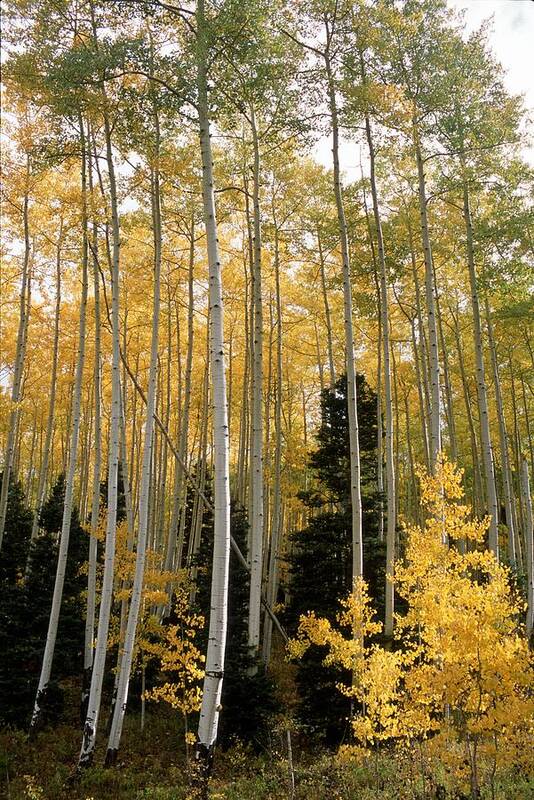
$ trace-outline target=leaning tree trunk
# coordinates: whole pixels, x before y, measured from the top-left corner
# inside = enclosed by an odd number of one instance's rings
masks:
[[[430,453],[430,470],[434,471],[442,447],[441,438],[440,411],[441,404],[440,391],[440,373],[437,324],[436,320],[434,268],[428,220],[425,173],[417,124],[414,120],[413,129],[413,135],[418,177],[418,193],[420,212],[421,228],[425,266],[425,290],[429,344],[430,379],[431,387]]]
[[[472,221],[471,216],[468,185],[464,165],[461,166],[464,171],[463,182],[463,212],[466,231],[466,238],[467,256],[473,315],[473,328],[476,370],[476,383],[480,422],[481,440],[486,490],[487,513],[490,517],[489,540],[489,547],[498,559],[499,555],[498,526],[498,508],[491,438],[483,351],[482,346],[482,331],[475,262]]]
[[[282,324],[278,231],[275,219],[274,230],[274,260],[276,295],[276,330],[277,334],[276,347],[276,388],[274,414],[275,442],[273,493],[271,535],[269,559],[267,593],[267,603],[271,608],[275,605],[278,582],[278,553],[280,545],[282,516],[281,511],[281,470],[282,448]],[[272,642],[272,620],[266,610],[264,618],[263,651],[264,664],[269,665]]]
[[[385,598],[385,637],[391,639],[393,631],[394,595],[393,573],[394,569],[396,521],[396,503],[394,453],[393,411],[390,360],[390,348],[387,277],[384,246],[375,173],[375,152],[369,116],[365,114],[365,127],[370,159],[370,174],[373,211],[376,232],[379,269],[381,328],[383,351],[383,358],[385,413],[385,442],[387,505],[386,526],[386,575]],[[363,60],[361,56],[362,79],[365,83]]]
[[[112,226],[112,272],[111,276],[112,290],[111,318],[112,336],[112,379],[111,412],[109,431],[108,474],[108,505],[106,523],[104,567],[97,634],[87,712],[78,764],[78,768],[85,768],[91,764],[94,752],[100,710],[112,599],[113,592],[118,491],[118,472],[120,443],[121,391],[120,369],[121,363],[120,346],[119,287],[120,235],[117,191],[112,149],[111,128],[107,111],[107,100],[104,89],[102,89],[104,127],[110,195]]]
[[[255,660],[257,656],[260,636],[264,514],[263,447],[263,322],[261,256],[261,229],[259,191],[260,171],[260,159],[258,135],[254,111],[251,106],[250,117],[254,156],[253,171],[253,244],[252,277],[253,303],[252,399],[252,426],[251,449],[251,510],[250,549],[249,558],[251,569],[249,600],[248,645],[251,658]],[[254,663],[249,671],[253,674],[258,670]]]
[[[94,650],[94,639],[96,608],[96,582],[98,547],[97,532],[99,523],[100,501],[100,489],[102,450],[101,389],[101,329],[100,306],[100,278],[97,249],[98,245],[96,222],[93,222],[91,247],[93,259],[94,315],[95,332],[94,337],[94,432],[93,437],[94,456],[92,488],[89,552],[87,584],[87,598],[84,647],[84,669],[81,708],[82,721],[85,720],[91,680]],[[90,189],[92,182],[90,169]]]
[[[81,162],[82,226],[82,289],[80,301],[78,342],[75,377],[72,405],[70,447],[65,485],[64,504],[57,565],[47,635],[40,676],[30,724],[30,734],[35,733],[42,721],[43,710],[50,679],[57,635],[67,561],[73,502],[74,483],[78,452],[82,387],[85,350],[86,310],[88,286],[88,241],[87,218],[86,161],[86,150],[84,124],[80,114],[79,122],[80,128]]]
[[[0,493],[0,551],[2,546],[5,526],[11,472],[13,464],[19,416],[19,403],[21,399],[22,380],[24,364],[29,316],[29,307],[27,300],[31,280],[30,271],[30,262],[31,246],[29,228],[29,198],[26,191],[23,202],[24,248],[22,279],[20,294],[20,311],[11,399],[12,407],[9,418],[7,441],[2,474],[2,485]],[[29,159],[26,171],[27,181],[29,178]]]
[[[360,466],[359,435],[357,405],[357,390],[355,364],[355,352],[352,313],[352,295],[348,235],[343,200],[339,159],[339,126],[334,78],[332,72],[329,50],[325,50],[324,58],[328,84],[329,102],[333,142],[333,159],[334,189],[337,211],[342,262],[344,301],[345,342],[346,358],[350,461],[351,506],[352,510],[352,582],[363,575],[362,508]]]
[[[207,70],[209,38],[203,0],[197,0],[197,72],[198,106],[202,168],[202,188],[209,271],[210,338],[214,445],[214,530],[209,632],[204,681],[195,755],[198,769],[198,794],[207,798],[208,783],[217,735],[224,670],[228,611],[228,593],[230,538],[229,452],[224,345],[222,284],[217,231],[213,176],[213,165],[208,104]]]
[[[154,416],[156,397],[160,302],[161,248],[161,216],[158,166],[152,175],[152,207],[154,242],[154,280],[151,348],[148,383],[147,400],[139,501],[138,530],[135,571],[123,650],[121,659],[117,691],[106,758],[106,764],[114,763],[117,755],[127,703],[129,683],[134,651],[136,633],[142,598],[147,546],[148,524],[148,499],[151,475],[151,464],[154,435]],[[159,130],[156,116],[156,143],[159,143]]]

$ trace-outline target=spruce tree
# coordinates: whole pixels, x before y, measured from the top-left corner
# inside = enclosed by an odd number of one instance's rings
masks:
[[[352,550],[349,437],[346,376],[340,376],[333,389],[324,389],[321,399],[321,423],[316,436],[317,448],[310,456],[309,464],[317,479],[314,486],[299,496],[311,513],[307,527],[292,534],[290,540],[288,602],[283,619],[291,636],[296,632],[300,616],[310,611],[333,622],[339,609],[339,600],[350,592],[352,571]],[[376,395],[361,374],[357,378],[363,522],[364,572],[378,614],[383,616],[385,576],[385,546],[378,538],[378,508],[382,499],[378,493],[376,452],[377,428]],[[310,733],[332,744],[338,743],[349,733],[350,702],[337,690],[337,682],[351,678],[337,667],[326,667],[321,663],[326,653],[323,648],[311,647],[297,666],[296,683],[300,699],[299,717]]]
[[[0,719],[5,723],[22,726],[27,723],[35,694],[46,639],[58,549],[58,534],[61,527],[64,492],[64,477],[60,476],[43,506],[39,520],[41,532],[31,545],[29,571],[25,578],[26,560],[31,537],[32,513],[25,505],[23,492],[18,484],[12,483],[8,499],[6,547],[2,554],[0,570],[1,593],[0,599]],[[45,718],[49,721],[59,718],[62,708],[62,691],[58,681],[81,673],[84,634],[82,593],[85,582],[79,571],[87,558],[88,539],[79,522],[77,511],[73,511],[70,543],[54,666],[54,680],[49,684],[45,705]]]

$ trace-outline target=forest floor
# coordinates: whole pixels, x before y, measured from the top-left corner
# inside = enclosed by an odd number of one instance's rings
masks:
[[[71,725],[64,724],[41,732],[31,744],[23,731],[5,730],[0,732],[0,797],[10,800],[187,800],[188,784],[182,731],[166,708],[148,713],[144,733],[139,731],[140,715],[131,714],[126,725],[118,764],[111,768],[102,768],[103,752],[98,751],[94,766],[86,770],[80,779],[72,779],[80,742],[80,732]],[[354,800],[461,800],[467,800],[467,795],[448,792],[430,781],[423,785],[420,779],[406,780],[406,771],[387,753],[380,754],[370,764],[348,762],[325,750],[313,753],[297,742],[295,750],[294,771],[295,791],[291,792],[287,757],[275,748],[258,755],[238,744],[225,752],[218,750],[210,797],[214,800]],[[531,800],[534,796],[534,780],[515,775],[506,784],[496,787],[495,800]]]
[[[188,800],[188,782],[183,729],[177,714],[164,704],[148,706],[144,731],[140,730],[141,715],[136,711],[127,714],[118,762],[113,768],[102,767],[106,740],[103,730],[93,766],[78,777],[74,775],[81,739],[81,732],[74,715],[74,704],[67,704],[73,711],[73,717],[42,731],[30,743],[24,730],[0,729],[0,798],[7,800]],[[261,753],[256,753],[239,742],[226,751],[218,750],[211,786],[211,800],[468,800],[468,795],[446,790],[442,775],[438,779],[420,778],[415,754],[411,764],[385,751],[365,760],[349,759],[326,749],[312,747],[303,735],[293,735],[293,792],[284,735],[276,735]],[[534,779],[515,774],[496,787],[492,800],[532,800],[534,796]]]

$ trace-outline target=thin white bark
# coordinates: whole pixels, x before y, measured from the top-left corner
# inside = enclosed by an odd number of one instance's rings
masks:
[[[487,331],[490,348],[494,387],[499,427],[499,432],[501,456],[501,464],[506,521],[508,532],[508,559],[511,566],[515,567],[517,562],[516,547],[515,514],[515,502],[512,477],[508,447],[508,438],[499,371],[497,353],[488,299],[486,296],[485,305]]]
[[[56,297],[54,319],[54,335],[52,353],[52,357],[49,404],[45,440],[39,476],[37,495],[37,501],[32,525],[31,540],[35,539],[38,533],[39,519],[45,496],[48,473],[48,468],[54,423],[58,359],[60,324],[61,289],[61,251],[63,236],[63,218],[61,218],[56,253]],[[27,573],[30,567],[29,555],[28,557]]]
[[[20,295],[20,311],[11,399],[12,407],[10,413],[6,449],[4,458],[2,478],[2,485],[0,493],[0,551],[3,542],[8,500],[9,486],[14,457],[19,417],[19,404],[21,397],[22,381],[30,310],[28,301],[31,283],[31,271],[30,264],[31,246],[29,228],[29,197],[26,189],[23,201],[24,252],[22,277]],[[29,181],[29,158],[26,169],[26,181]]]
[[[430,467],[434,470],[442,447],[441,438],[441,422],[440,373],[437,326],[436,321],[435,298],[434,269],[427,210],[426,184],[424,166],[417,125],[414,120],[413,135],[418,177],[418,193],[420,212],[421,228],[425,267],[425,291],[428,328],[431,396],[430,445]]]
[[[208,51],[208,33],[203,0],[197,0],[197,72],[198,106],[202,168],[202,188],[209,271],[210,339],[214,448],[214,529],[212,579],[210,606],[209,635],[202,699],[197,738],[196,756],[200,769],[201,790],[205,795],[217,735],[224,670],[228,611],[228,594],[230,535],[229,451],[224,345],[222,286],[215,204],[212,155],[208,103],[207,71]]]
[[[521,485],[525,522],[525,546],[527,581],[527,613],[526,624],[527,638],[531,637],[534,626],[534,521],[529,476],[528,462],[524,454],[521,459]]]
[[[324,58],[328,87],[329,103],[333,143],[332,149],[333,157],[334,189],[337,211],[342,262],[344,302],[344,315],[347,385],[347,394],[349,429],[351,501],[352,511],[352,581],[363,575],[362,509],[360,475],[359,431],[358,426],[356,374],[355,365],[355,352],[352,313],[352,295],[348,235],[343,200],[339,159],[339,126],[335,86],[330,57],[329,47],[331,34],[328,28],[327,32],[329,44],[324,54]]]
[[[276,388],[274,414],[275,443],[272,516],[266,603],[272,608],[276,600],[278,584],[278,560],[281,535],[281,527],[282,519],[281,506],[282,502],[281,493],[282,430],[282,322],[278,231],[275,219],[274,245],[274,259],[276,296]],[[266,610],[264,621],[263,649],[262,653],[264,662],[267,666],[270,660],[272,641],[272,620]]]
[[[117,692],[108,744],[106,763],[113,763],[117,755],[127,703],[130,676],[134,651],[136,633],[142,598],[147,546],[148,526],[148,499],[151,476],[151,459],[154,436],[154,415],[156,399],[160,298],[161,254],[161,221],[159,175],[157,167],[153,173],[152,200],[152,207],[154,242],[154,277],[151,345],[143,451],[139,500],[138,530],[135,571],[124,644],[120,666]],[[156,141],[160,140],[156,117]]]
[[[108,479],[108,503],[106,525],[104,568],[97,634],[87,712],[78,764],[79,769],[91,765],[95,747],[105,666],[109,625],[113,591],[118,490],[118,471],[120,443],[121,393],[120,367],[121,363],[120,348],[119,285],[120,237],[117,191],[111,139],[111,129],[107,109],[107,98],[102,88],[103,112],[112,222],[112,257],[111,261],[112,305],[111,311],[112,331],[112,381],[111,414],[109,430]]]
[[[82,700],[81,711],[84,718],[89,695],[94,649],[94,641],[96,606],[96,584],[98,541],[96,535],[99,522],[101,465],[102,456],[101,391],[101,329],[100,306],[100,279],[97,250],[97,226],[93,221],[92,238],[94,308],[95,337],[94,342],[94,370],[93,374],[94,392],[94,436],[93,441],[94,457],[92,487],[90,531],[87,588],[87,600],[84,651],[84,683],[82,691]],[[90,176],[90,189],[92,181]]]
[[[499,555],[498,526],[498,509],[491,438],[483,351],[482,346],[482,334],[474,251],[473,233],[467,180],[464,175],[463,188],[463,210],[466,233],[467,256],[471,295],[473,318],[473,330],[476,368],[476,381],[480,423],[481,441],[486,489],[487,512],[490,517],[489,540],[489,547],[498,559]]]
[[[381,329],[383,348],[384,391],[385,409],[385,443],[387,506],[386,525],[386,575],[385,598],[385,635],[389,640],[393,634],[394,590],[393,578],[395,554],[396,508],[396,496],[394,450],[393,408],[391,378],[387,275],[384,245],[376,182],[375,165],[375,152],[369,115],[365,115],[365,127],[370,159],[370,175],[373,210],[377,243],[379,271]],[[361,56],[362,80],[366,81],[362,56]]]
[[[258,135],[254,111],[251,106],[250,115],[254,157],[253,170],[253,260],[252,269],[253,311],[252,396],[251,479],[251,507],[250,552],[249,557],[251,568],[249,600],[248,643],[251,657],[256,658],[260,636],[264,519],[263,442],[263,317],[261,261],[261,230],[259,188],[260,157]],[[255,673],[257,668],[253,665],[250,672]]]
[[[88,290],[88,241],[87,218],[86,161],[84,122],[79,116],[81,154],[82,234],[82,284],[79,314],[78,342],[72,406],[70,446],[66,476],[63,514],[55,581],[45,647],[38,687],[30,724],[30,734],[34,733],[42,721],[43,705],[50,679],[57,635],[67,561],[73,503],[74,483],[78,451],[83,373],[85,357],[85,341],[87,294]]]

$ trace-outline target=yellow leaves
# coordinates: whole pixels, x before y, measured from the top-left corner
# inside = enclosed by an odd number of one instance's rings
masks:
[[[396,590],[409,605],[405,614],[396,616],[397,651],[389,652],[374,644],[367,646],[365,640],[381,629],[374,620],[365,583],[356,584],[354,593],[342,602],[336,626],[312,613],[301,618],[297,639],[289,643],[290,656],[300,658],[313,643],[329,648],[323,663],[339,665],[352,670],[352,684],[339,689],[356,700],[359,709],[353,718],[354,737],[365,747],[381,742],[426,741],[427,756],[452,770],[460,784],[466,777],[466,749],[476,740],[479,756],[506,767],[523,767],[533,758],[525,755],[524,743],[532,740],[534,728],[534,671],[528,645],[516,622],[524,604],[512,593],[508,570],[499,564],[491,552],[481,548],[488,523],[470,519],[468,506],[462,505],[461,472],[443,459],[432,477],[420,473],[422,503],[428,515],[424,527],[407,527],[406,560],[395,567]],[[452,541],[464,541],[467,552],[445,544],[443,530]],[[348,637],[339,628],[349,629]]]
[[[173,609],[173,618],[177,620],[176,624],[166,626],[163,631],[163,639],[154,646],[152,652],[159,658],[161,671],[169,674],[170,680],[146,693],[147,699],[166,702],[174,708],[180,710],[184,715],[200,709],[201,701],[201,690],[200,683],[204,675],[203,663],[206,659],[194,643],[195,636],[204,625],[204,617],[189,610],[187,585],[181,585],[176,592],[176,597]]]

